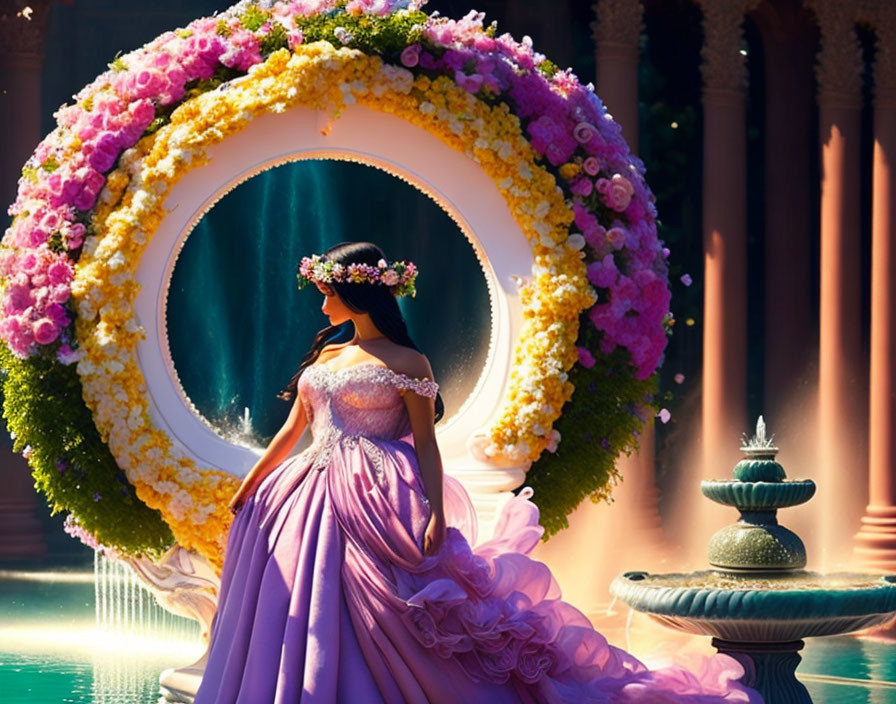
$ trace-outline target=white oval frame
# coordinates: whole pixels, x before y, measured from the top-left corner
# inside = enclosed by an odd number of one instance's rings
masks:
[[[473,247],[485,274],[491,304],[492,326],[489,350],[476,386],[457,413],[436,428],[445,470],[463,481],[473,497],[482,521],[489,522],[500,502],[494,492],[506,492],[521,484],[528,466],[498,469],[473,458],[468,449],[469,437],[492,421],[507,391],[513,347],[519,337],[523,316],[516,280],[530,276],[533,260],[531,248],[495,183],[472,158],[457,151],[423,129],[397,117],[352,104],[331,125],[323,113],[298,106],[280,114],[263,114],[241,132],[208,149],[209,163],[188,173],[172,188],[165,204],[168,214],[146,248],[135,276],[141,287],[134,305],[137,318],[147,335],[138,345],[138,362],[147,384],[150,414],[157,426],[166,431],[179,450],[199,463],[243,476],[256,463],[259,452],[227,441],[217,434],[191,403],[181,386],[170,354],[166,324],[167,295],[175,263],[189,233],[210,208],[229,191],[261,171],[289,161],[323,158],[357,161],[381,169],[404,180],[435,200],[456,222]]]

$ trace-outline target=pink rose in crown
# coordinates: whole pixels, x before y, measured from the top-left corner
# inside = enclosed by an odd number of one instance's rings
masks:
[[[388,270],[383,273],[381,277],[381,281],[388,286],[393,286],[399,284],[399,277],[397,273],[392,270]]]
[[[51,303],[45,308],[46,316],[52,323],[57,330],[57,332],[68,324],[69,320],[68,316],[64,307],[57,303]]]
[[[39,258],[34,252],[29,252],[19,259],[19,269],[26,274],[29,275],[35,274],[39,266]]]

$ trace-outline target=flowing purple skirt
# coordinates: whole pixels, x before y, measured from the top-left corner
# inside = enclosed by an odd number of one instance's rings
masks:
[[[446,542],[438,554],[423,558],[422,544],[429,513],[410,436],[397,442],[363,439],[338,444],[324,469],[313,468],[313,448],[286,460],[269,474],[235,517],[226,546],[218,609],[212,624],[209,660],[194,704],[432,704],[528,702],[760,702],[758,695],[734,682],[743,670],[733,659],[720,655],[709,659],[699,675],[680,669],[649,671],[636,658],[608,644],[581,612],[560,599],[560,591],[547,566],[528,557],[542,533],[529,489],[508,502],[493,538],[473,549],[476,518],[464,489],[449,476],[445,480]]]

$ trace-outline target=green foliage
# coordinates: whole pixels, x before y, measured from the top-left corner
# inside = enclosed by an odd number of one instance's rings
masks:
[[[240,19],[242,26],[251,31],[254,32],[261,28],[269,18],[269,14],[263,11],[255,5],[250,5],[243,14]]]
[[[110,69],[116,72],[121,72],[127,70],[127,66],[124,62],[121,56],[117,56],[107,65]]]
[[[627,353],[618,348],[612,355],[598,357],[594,366],[588,370],[578,363],[569,372],[570,381],[575,385],[575,392],[554,427],[561,433],[561,441],[555,454],[544,452],[527,474],[525,485],[534,488],[532,500],[540,509],[540,524],[545,528],[544,540],[568,526],[568,515],[588,496],[593,501],[610,501],[611,487],[621,478],[614,466],[618,456],[632,451],[637,445],[636,438],[644,426],[639,413],[645,418],[654,414],[652,398],[656,387],[656,375],[644,381],[635,379]],[[598,334],[584,314],[580,322],[579,344],[590,349],[597,349],[596,341]]]
[[[53,157],[49,157],[48,159],[41,163],[41,168],[46,172],[51,173],[59,168],[59,164]]]
[[[236,69],[222,66],[219,66],[209,78],[205,79],[196,79],[190,82],[185,85],[185,96],[178,104],[185,102],[201,94],[215,89],[222,84],[244,74]]]
[[[150,135],[154,133],[166,125],[170,123],[170,112],[156,116],[144,131],[143,136]]]
[[[537,66],[537,70],[548,79],[552,78],[559,70],[559,67],[553,62],[546,59]]]
[[[75,369],[39,355],[23,360],[14,356],[5,345],[0,345],[0,365],[3,389],[3,416],[14,439],[14,451],[21,452],[30,445],[29,461],[37,489],[46,495],[52,515],[64,510],[73,514],[80,524],[102,544],[127,554],[161,555],[174,541],[173,535],[158,511],[149,508],[140,500],[99,435],[90,412],[81,397],[81,384]]]
[[[260,40],[260,50],[262,55],[266,56],[280,49],[288,47],[288,39],[286,31],[282,25],[278,23],[274,23],[271,28],[271,31]]]
[[[53,233],[47,241],[47,245],[50,250],[58,254],[67,252],[67,249],[63,241],[63,238],[61,233],[57,231]]]
[[[336,36],[335,29],[342,27],[353,37],[347,46],[363,51],[368,54],[382,56],[384,60],[393,62],[407,46],[420,40],[423,27],[427,20],[427,14],[421,11],[415,11],[381,17],[361,14],[356,16],[344,14],[332,15],[323,15],[297,18],[297,26],[302,30],[304,42],[309,43],[320,40],[326,40],[339,49],[344,45]]]

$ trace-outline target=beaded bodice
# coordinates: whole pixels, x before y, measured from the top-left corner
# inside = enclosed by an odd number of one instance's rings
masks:
[[[335,370],[321,363],[307,367],[300,378],[298,389],[313,438],[312,446],[307,449],[317,455],[314,464],[320,470],[326,465],[333,447],[340,442],[357,443],[360,439],[392,441],[406,436],[411,432],[410,421],[400,391],[409,390],[430,398],[436,397],[438,385],[432,380],[411,378],[382,365],[366,362]]]

